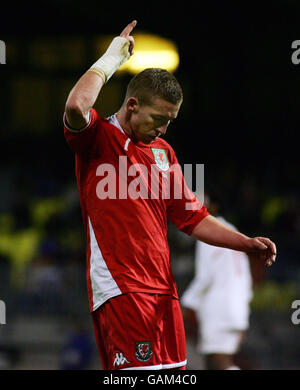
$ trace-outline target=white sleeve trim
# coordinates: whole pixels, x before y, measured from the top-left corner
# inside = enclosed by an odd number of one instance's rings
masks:
[[[89,111],[89,120],[88,122],[83,128],[77,129],[70,127],[68,123],[67,122],[66,118],[66,114],[64,111],[63,119],[63,123],[66,128],[70,131],[74,133],[79,133],[83,131],[89,127],[91,123],[92,118],[91,111]]]

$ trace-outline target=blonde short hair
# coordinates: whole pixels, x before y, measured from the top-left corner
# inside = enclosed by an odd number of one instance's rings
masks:
[[[176,105],[182,102],[183,98],[183,93],[180,85],[175,76],[168,72],[167,70],[159,68],[147,68],[133,77],[127,87],[126,96],[126,100],[130,97],[136,97],[141,105],[145,105],[150,104],[152,98],[160,98]]]

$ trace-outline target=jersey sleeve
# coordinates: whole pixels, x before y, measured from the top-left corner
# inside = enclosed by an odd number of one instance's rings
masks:
[[[89,120],[88,124],[84,127],[80,129],[73,129],[67,122],[66,116],[65,112],[63,117],[64,131],[64,135],[67,142],[70,147],[75,153],[82,154],[88,152],[90,156],[99,149],[97,144],[97,140],[98,134],[101,130],[101,120],[99,115],[95,109],[91,108],[89,114]]]
[[[172,178],[172,186],[171,195],[167,205],[167,215],[171,222],[180,230],[189,235],[191,235],[194,229],[202,219],[209,215],[206,206],[200,202],[192,191],[188,187],[174,151],[172,150],[171,154],[172,158],[172,166],[176,168],[171,172]],[[178,196],[178,191],[181,187],[180,196]]]

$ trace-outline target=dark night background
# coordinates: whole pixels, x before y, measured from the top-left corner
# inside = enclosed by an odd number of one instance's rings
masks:
[[[73,156],[64,139],[62,129],[62,116],[69,91],[78,79],[102,53],[96,53],[94,42],[103,35],[118,35],[133,18],[138,21],[136,31],[144,31],[173,40],[179,48],[180,64],[175,75],[182,85],[184,93],[184,102],[178,117],[165,137],[175,150],[181,163],[205,163],[205,188],[218,194],[222,202],[224,215],[246,234],[266,236],[274,240],[278,247],[278,262],[269,270],[254,269],[259,287],[265,283],[272,287],[275,299],[290,287],[291,295],[283,303],[285,316],[283,322],[288,324],[290,332],[280,334],[294,334],[297,327],[290,325],[289,312],[292,300],[300,297],[299,238],[300,232],[299,171],[300,166],[298,134],[300,123],[300,66],[292,63],[292,42],[300,38],[299,1],[287,1],[234,4],[230,2],[149,2],[108,4],[101,2],[45,1],[38,5],[29,2],[1,6],[0,39],[6,42],[7,54],[6,65],[0,65],[1,165],[1,194],[0,215],[4,237],[31,229],[39,229],[37,251],[32,250],[32,259],[23,258],[2,247],[3,275],[10,275],[10,279],[3,277],[1,298],[11,307],[12,318],[17,318],[18,307],[30,307],[30,299],[23,301],[20,297],[26,295],[26,275],[23,284],[18,282],[19,271],[25,273],[36,265],[53,264],[58,268],[73,265],[80,269],[85,262],[80,210],[76,193]],[[108,116],[119,108],[130,75],[114,76],[105,87],[96,105],[102,115]],[[299,368],[299,346],[290,352],[290,360],[282,357],[283,346],[270,339],[276,349],[265,351],[266,358],[259,363],[262,368]],[[59,208],[37,222],[33,217],[32,200],[58,199],[67,202],[70,196],[71,206]],[[2,348],[17,351],[11,367],[19,367],[23,351],[16,341]],[[177,255],[184,251],[171,237],[170,248],[174,248],[175,268]],[[186,280],[178,275],[179,292],[185,286]],[[79,289],[85,286],[84,275],[79,277]],[[266,303],[268,309],[275,307],[272,299]],[[42,49],[51,47],[52,57]],[[254,306],[254,311],[261,321],[259,309]],[[42,313],[47,304],[39,302]],[[24,309],[23,316],[34,315]],[[62,311],[74,300],[72,296]],[[17,282],[9,282],[15,274]],[[27,363],[27,367],[34,367],[34,363]],[[68,42],[73,44],[68,50]]]

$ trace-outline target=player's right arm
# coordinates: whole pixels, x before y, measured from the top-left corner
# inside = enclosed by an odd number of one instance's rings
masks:
[[[85,129],[90,120],[90,110],[94,105],[103,86],[117,69],[133,54],[134,40],[130,34],[136,24],[136,20],[127,25],[120,35],[114,39],[107,50],[102,57],[98,59],[84,75],[80,78],[71,91],[67,99],[65,110],[65,118],[68,125],[73,131]]]
[[[90,109],[92,108],[104,84],[104,80],[100,77],[95,72],[87,71],[78,81],[73,88],[70,93],[67,100],[65,109],[66,119],[67,124],[74,130],[78,129],[79,130],[85,127],[89,122]]]

